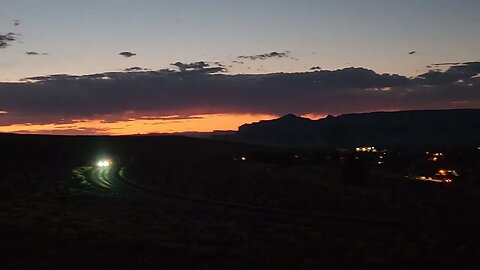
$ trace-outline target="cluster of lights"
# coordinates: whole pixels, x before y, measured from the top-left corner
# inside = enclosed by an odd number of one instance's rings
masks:
[[[449,184],[453,182],[451,178],[452,177],[456,177],[460,176],[456,170],[448,169],[439,169],[433,177],[429,176],[418,176],[414,177],[416,180],[420,181],[424,181],[440,183],[445,183]]]
[[[459,175],[456,170],[440,169],[436,174],[436,176],[449,176],[449,175],[458,177]]]
[[[367,147],[358,147],[354,149],[358,152],[377,152],[377,149],[375,147],[371,146]]]
[[[450,179],[444,179],[429,177],[423,176],[419,176],[415,178],[416,180],[423,181],[433,182],[440,183],[452,183],[452,180]]]
[[[96,165],[98,166],[96,167],[106,168],[104,167],[109,167],[112,163],[112,161],[110,160],[101,160],[99,161],[98,161]]]
[[[431,161],[435,162],[439,160],[439,159],[444,157],[444,154],[440,152],[436,152],[438,153],[431,153],[431,156],[427,159],[430,161]],[[426,152],[427,155],[430,155],[430,152]]]

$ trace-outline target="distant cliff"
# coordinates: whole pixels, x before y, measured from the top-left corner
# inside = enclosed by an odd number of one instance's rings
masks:
[[[300,117],[290,114],[277,119],[242,125],[234,136],[234,140],[251,143],[276,146],[309,147],[315,146],[322,147],[335,147],[361,145],[420,144],[425,145],[471,145],[480,144],[480,109],[464,109],[462,110],[441,110],[386,112],[379,112],[341,115],[337,117],[329,116],[323,119],[316,120]]]

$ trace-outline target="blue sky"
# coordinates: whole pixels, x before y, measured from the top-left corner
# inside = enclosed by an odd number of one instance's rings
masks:
[[[282,71],[289,72],[306,70],[313,66],[319,66],[325,69],[334,69],[352,66],[369,68],[381,73],[385,72],[411,76],[425,72],[427,65],[439,62],[458,62],[478,60],[480,53],[480,1],[471,0],[451,1],[441,0],[403,1],[357,0],[319,1],[304,0],[222,1],[218,0],[190,1],[134,1],[118,0],[82,1],[54,0],[34,1],[18,0],[12,1],[0,0],[0,33],[17,32],[22,34],[20,43],[15,43],[0,52],[0,79],[6,81],[29,76],[59,73],[78,74],[118,70],[133,66],[149,67],[153,69],[166,68],[173,62],[218,61],[228,63],[240,55],[250,55],[278,51],[291,51],[293,57],[300,60],[280,59],[250,63],[230,68],[232,73],[260,73]],[[117,56],[120,51],[131,51],[137,53],[136,57],[126,58]],[[25,51],[47,52],[48,56],[26,56]],[[12,19],[21,19],[21,25],[14,27]],[[418,51],[413,55],[408,55],[408,51]]]

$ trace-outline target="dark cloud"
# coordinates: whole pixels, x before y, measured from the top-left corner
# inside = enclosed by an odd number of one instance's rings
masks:
[[[323,69],[319,66],[314,66],[316,67],[311,67],[310,70],[315,71],[321,70]]]
[[[17,39],[18,35],[17,33],[9,32],[11,33],[4,34],[0,34],[0,49],[3,49],[9,46],[13,42]]]
[[[416,54],[416,51],[411,51],[407,54],[411,55]]]
[[[136,55],[136,53],[125,51],[123,52],[121,52],[118,54],[127,58],[131,57]]]
[[[256,55],[240,56],[236,57],[240,59],[259,60],[265,60],[271,58],[279,58],[290,57],[290,51],[286,51],[284,52],[274,52]]]
[[[84,119],[96,119],[110,122],[140,119],[171,119],[168,115],[180,115],[180,119],[199,114],[222,113],[257,113],[281,115],[288,113],[304,114],[308,113],[325,114],[335,114],[381,110],[426,109],[480,107],[480,62],[470,62],[454,66],[445,71],[438,71],[422,74],[415,79],[393,74],[380,74],[364,68],[350,68],[335,70],[322,70],[314,72],[234,75],[212,73],[209,69],[216,68],[205,62],[199,62],[187,64],[179,62],[173,65],[184,71],[163,70],[157,71],[111,72],[79,76],[63,74],[27,78],[21,83],[0,83],[0,110],[7,113],[0,113],[0,125],[7,125],[17,123],[74,123]]]
[[[445,72],[440,69],[433,69],[426,73],[419,75],[416,80],[419,83],[423,85],[436,85],[440,83],[454,83],[464,81],[470,81],[474,79],[480,72],[480,62],[468,62],[460,64],[451,63],[455,65],[449,67]],[[436,66],[442,66],[437,64]]]
[[[227,71],[223,65],[219,62],[215,62],[213,63],[217,66],[212,66],[212,65],[204,61],[198,61],[200,62],[188,63],[184,63],[180,62],[172,63],[171,65],[176,67],[182,72],[191,72],[210,73],[214,73],[223,72]]]

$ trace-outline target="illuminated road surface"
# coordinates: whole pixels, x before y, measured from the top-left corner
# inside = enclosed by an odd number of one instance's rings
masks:
[[[91,177],[90,179],[93,180],[95,184],[106,189],[111,190],[112,190],[115,182],[117,182],[113,178],[109,177],[110,169],[111,168],[97,168],[92,170]]]
[[[128,181],[122,176],[121,169],[111,166],[107,167],[96,167],[91,169],[86,177],[88,182],[93,186],[99,189],[99,190],[126,197],[137,196],[152,196],[150,195],[156,191],[146,189],[142,187],[136,185]]]

